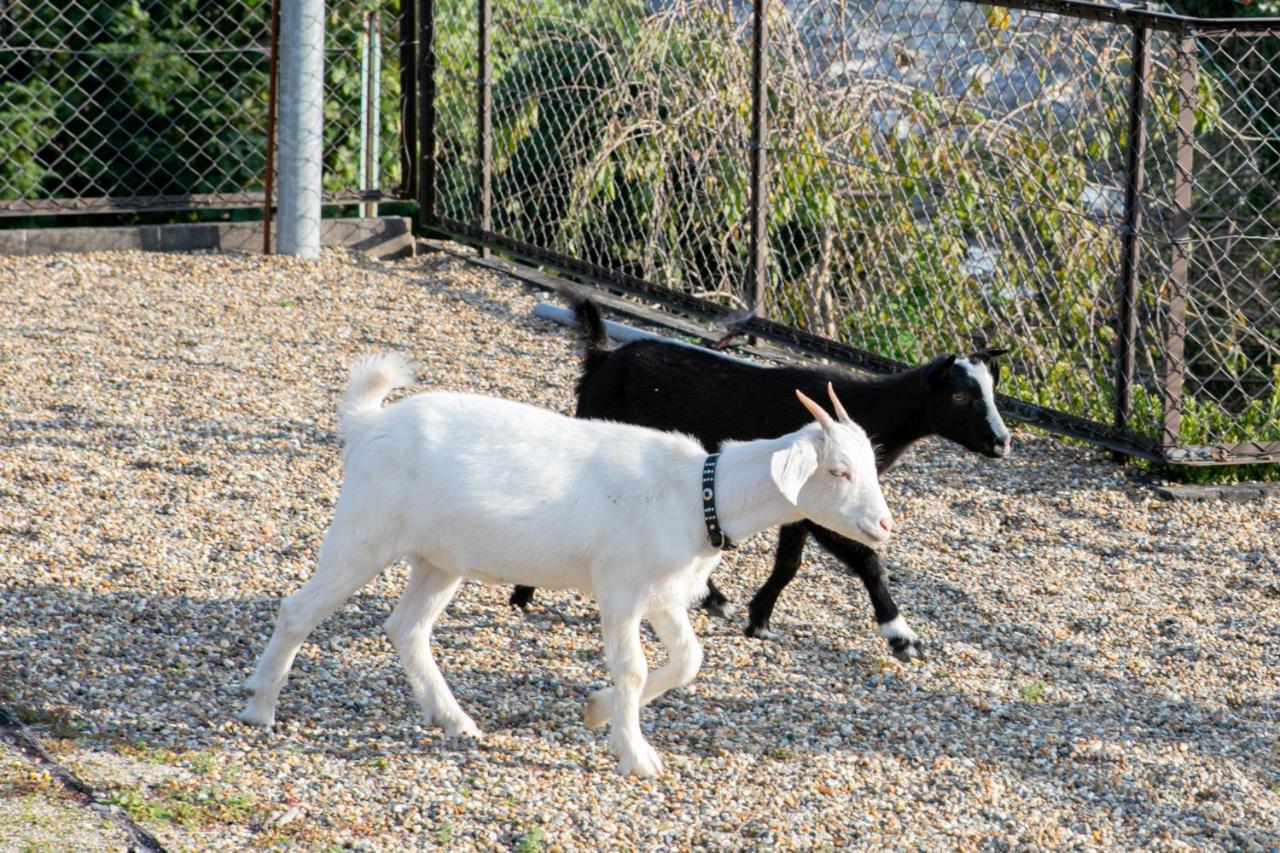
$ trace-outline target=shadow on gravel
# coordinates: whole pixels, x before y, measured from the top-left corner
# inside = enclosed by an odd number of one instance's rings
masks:
[[[814,676],[798,684],[791,671],[764,660],[733,672],[707,665],[696,680],[696,693],[677,691],[657,701],[642,719],[658,749],[705,759],[730,751],[757,751],[763,763],[774,754],[840,751],[855,755],[908,754],[927,765],[944,756],[1010,763],[1023,778],[1090,806],[1105,794],[1126,807],[1172,816],[1199,813],[1200,804],[1173,811],[1150,802],[1150,791],[1124,782],[1124,757],[1140,745],[1171,754],[1187,743],[1184,760],[1218,755],[1223,742],[1237,743],[1236,770],[1270,779],[1273,725],[1261,708],[1228,713],[1190,701],[1171,703],[1146,691],[1138,681],[1087,668],[1088,645],[1052,643],[1040,627],[1010,621],[962,599],[966,617],[992,626],[991,641],[1017,636],[1019,648],[1040,645],[1051,655],[1073,655],[1083,666],[1084,701],[992,702],[958,690],[914,667],[885,676],[875,662],[820,643],[789,649]],[[45,652],[37,655],[18,644],[2,650],[8,672],[4,680],[19,703],[69,707],[86,734],[177,748],[218,748],[245,736],[217,730],[241,706],[238,691],[274,621],[277,599],[207,600],[10,587],[3,594],[6,634]],[[313,633],[281,697],[279,720],[303,724],[316,737],[302,749],[350,757],[451,748],[434,730],[423,730],[397,661],[388,655],[375,662],[356,644],[381,636],[381,624],[394,602],[381,595],[359,595]],[[583,700],[601,682],[584,683],[563,672],[564,651],[538,641],[545,629],[529,625],[528,638],[516,627],[510,668],[470,668],[464,663],[475,632],[522,617],[487,607],[450,610],[437,631],[437,655],[460,701],[487,731],[505,730],[535,737],[553,730],[580,726]],[[561,618],[550,608],[536,615],[555,633],[578,631],[579,660],[589,665],[600,654],[595,625],[577,617]],[[502,715],[491,699],[519,691],[523,711]],[[712,661],[720,643],[753,641],[716,632],[704,637]],[[58,614],[31,609],[30,602],[59,600]],[[744,678],[758,686],[751,698],[740,698]],[[1085,737],[1103,742],[1098,750],[1077,749]],[[374,697],[367,689],[380,681],[393,689]],[[977,725],[957,726],[960,706]],[[1197,792],[1204,804],[1230,792]]]

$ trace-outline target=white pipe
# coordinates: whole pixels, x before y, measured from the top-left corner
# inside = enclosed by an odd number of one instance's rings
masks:
[[[653,340],[674,344],[701,351],[726,359],[759,367],[758,363],[676,339],[625,326],[606,320],[604,324],[606,332],[614,340],[624,343],[637,340]],[[578,320],[571,310],[550,303],[538,301],[534,306],[533,315],[566,326],[579,327]]]
[[[279,149],[278,252],[304,258],[313,258],[319,255],[322,187],[325,7],[324,0],[282,0],[281,10],[279,81]]]

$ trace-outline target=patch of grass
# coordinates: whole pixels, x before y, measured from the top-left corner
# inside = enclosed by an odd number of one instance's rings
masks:
[[[533,827],[527,832],[519,836],[516,843],[516,848],[517,853],[537,853],[543,849],[544,840],[541,828],[537,827]]]
[[[454,829],[451,823],[446,822],[439,825],[433,834],[434,840],[441,845],[449,845],[453,839]]]
[[[187,760],[186,763],[187,768],[197,775],[207,775],[213,771],[216,766],[216,760],[212,754],[208,753],[198,753]]]
[[[133,819],[140,822],[171,823],[187,826],[196,826],[217,823],[242,823],[252,812],[256,801],[250,793],[228,792],[218,787],[209,785],[191,786],[175,782],[168,782],[150,789],[121,788],[111,793],[106,802],[120,807]]]
[[[290,308],[295,306],[295,302],[291,300],[287,299],[280,299],[275,302],[277,307],[286,308]]]
[[[1048,686],[1044,681],[1035,681],[1018,687],[1018,693],[1024,701],[1033,702],[1040,701],[1044,696]]]
[[[73,718],[73,711],[70,707],[53,705],[48,707],[41,707],[20,701],[16,693],[8,689],[0,690],[0,704],[4,705],[24,725],[32,725],[47,726],[51,735],[55,738],[63,739],[76,738],[81,732],[81,724]]]

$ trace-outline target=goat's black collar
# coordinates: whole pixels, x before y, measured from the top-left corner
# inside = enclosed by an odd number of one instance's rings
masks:
[[[705,459],[702,475],[702,491],[704,520],[711,545],[719,550],[732,549],[736,547],[724,533],[717,515],[715,501],[715,472],[720,453],[712,453]]]

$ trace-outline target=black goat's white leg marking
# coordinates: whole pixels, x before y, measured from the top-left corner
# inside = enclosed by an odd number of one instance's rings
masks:
[[[810,525],[810,529],[816,541],[847,565],[862,581],[867,590],[881,636],[886,639],[894,656],[904,663],[924,656],[923,644],[901,615],[885,581],[885,575],[878,556],[874,550],[816,525]]]
[[[727,620],[731,618],[737,609],[736,605],[725,596],[709,579],[706,594],[699,603],[699,607],[711,614]]]
[[[886,639],[895,657],[904,662],[910,662],[914,658],[923,659],[923,645],[916,634],[908,625],[903,617],[899,614],[889,621],[880,624],[878,629],[881,636]]]

